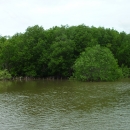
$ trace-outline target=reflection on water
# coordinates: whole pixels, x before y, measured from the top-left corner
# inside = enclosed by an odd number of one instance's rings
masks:
[[[0,130],[32,130],[129,130],[130,126],[130,79],[120,81],[116,82],[91,82],[91,83],[71,81],[34,81],[22,82],[18,81],[8,82],[0,82]]]

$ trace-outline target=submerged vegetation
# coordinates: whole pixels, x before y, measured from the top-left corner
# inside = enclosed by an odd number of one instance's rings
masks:
[[[55,78],[68,78],[72,76],[78,80],[87,81],[104,81],[115,80],[122,77],[129,77],[130,75],[130,34],[126,34],[125,32],[119,32],[113,29],[105,28],[101,27],[95,28],[97,27],[89,27],[84,25],[74,26],[64,26],[58,27],[56,26],[47,30],[40,26],[36,25],[26,29],[25,33],[18,33],[10,37],[3,36],[5,37],[0,36],[0,67],[1,71],[0,78],[1,78],[5,69],[10,73],[7,74],[10,74],[8,78],[13,77],[26,77],[44,78],[48,77]]]

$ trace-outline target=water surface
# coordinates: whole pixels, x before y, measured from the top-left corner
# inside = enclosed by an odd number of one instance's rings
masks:
[[[65,80],[61,81],[46,81],[42,80],[36,81],[16,81],[0,82],[0,130],[129,130],[130,128],[130,79],[126,79],[121,81],[113,82],[92,82],[88,83],[84,82],[70,81]]]

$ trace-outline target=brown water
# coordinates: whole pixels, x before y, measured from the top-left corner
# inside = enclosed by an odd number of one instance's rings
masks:
[[[130,79],[120,80],[122,81],[112,82],[95,82],[91,83],[71,81],[27,81],[0,82],[0,130],[130,130]]]

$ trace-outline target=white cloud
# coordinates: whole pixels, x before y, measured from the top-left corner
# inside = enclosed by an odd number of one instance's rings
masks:
[[[16,33],[17,32],[24,32],[25,30],[28,26],[32,26],[37,24],[44,27],[46,29],[56,25],[60,26],[61,25],[65,25],[67,24],[71,26],[72,25],[78,25],[83,23],[88,26],[97,26],[95,27],[101,26],[105,27],[114,28],[120,31],[125,31],[130,34],[130,19],[129,15],[130,1],[128,0],[54,0],[56,1],[48,0],[24,0],[20,1],[16,0],[10,0],[6,1],[4,0],[0,0],[0,35],[12,35]]]

